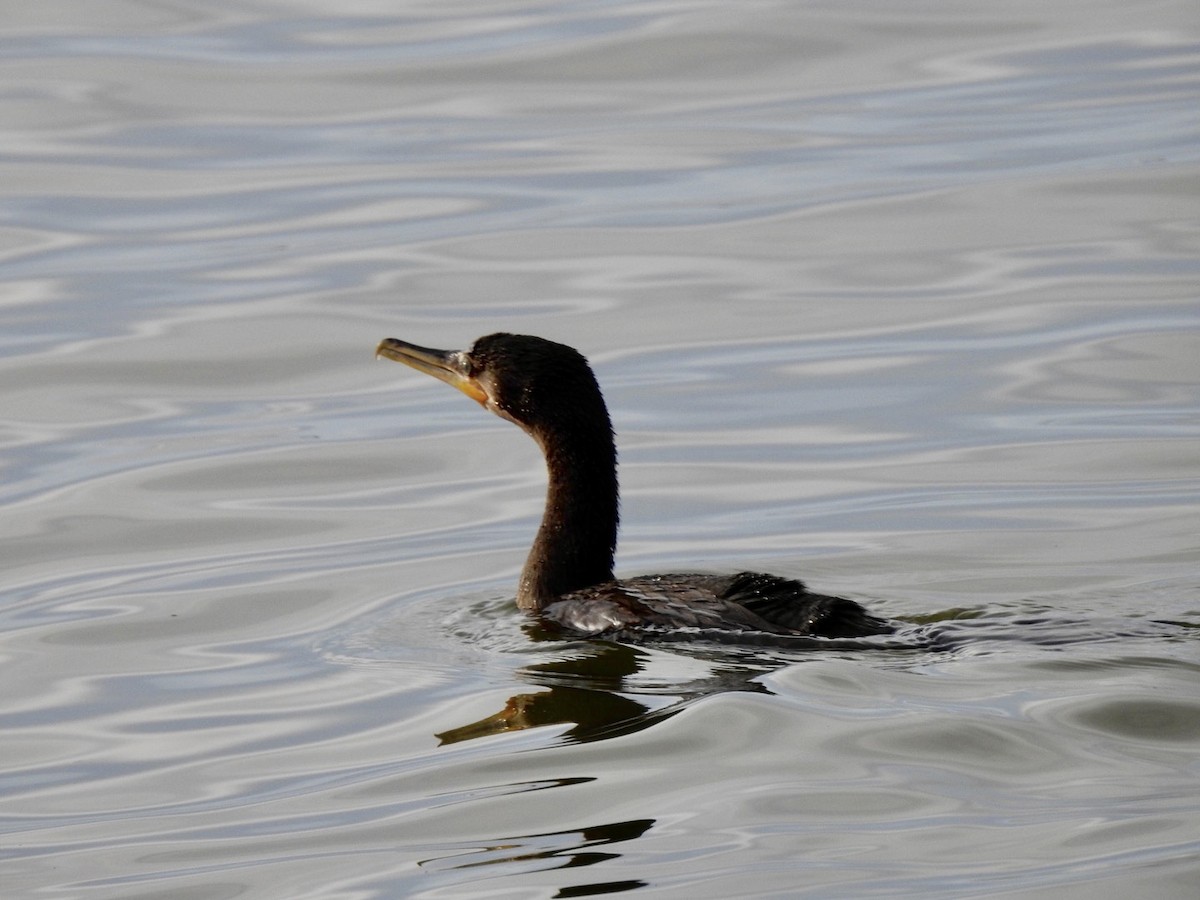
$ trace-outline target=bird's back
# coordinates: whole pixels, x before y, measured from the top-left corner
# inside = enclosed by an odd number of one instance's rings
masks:
[[[868,614],[859,604],[847,599],[809,593],[801,582],[767,574],[745,572],[732,575],[674,574],[644,576],[608,582],[570,593],[545,607],[543,617],[571,631],[592,635],[643,629],[686,629],[752,632],[833,637],[856,637],[894,632],[891,624]]]

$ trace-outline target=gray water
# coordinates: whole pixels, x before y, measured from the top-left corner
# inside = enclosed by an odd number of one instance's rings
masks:
[[[613,2],[556,3],[174,2],[9,3],[0,21],[0,463],[0,661],[0,882],[5,898],[550,898],[625,892],[656,897],[1194,897],[1200,890],[1200,23],[1193,3],[992,4]],[[539,515],[545,473],[527,437],[431,379],[371,356],[382,336],[453,348],[495,329],[535,333],[576,345],[594,361],[619,433],[624,500],[619,572],[766,569],[857,599],[904,628],[865,647],[636,646],[546,639],[512,608],[514,582]]]

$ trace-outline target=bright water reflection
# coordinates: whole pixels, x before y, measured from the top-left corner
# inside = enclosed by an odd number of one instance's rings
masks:
[[[0,800],[6,897],[584,896],[613,891],[679,896],[1193,896],[1198,881],[1197,488],[1199,54],[1192,6],[965,4],[917,13],[883,4],[405,4],[105,3],[13,6],[3,27],[0,398],[4,575],[0,585]],[[593,359],[620,431],[624,522],[621,571],[760,567],[795,575],[910,623],[896,638],[823,647],[628,646],[548,640],[510,608],[512,586],[539,511],[544,476],[529,440],[448,390],[369,357],[384,334],[450,347],[503,327],[576,343]]]

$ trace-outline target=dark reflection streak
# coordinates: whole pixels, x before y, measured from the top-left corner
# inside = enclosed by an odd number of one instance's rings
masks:
[[[546,868],[572,868],[583,867],[618,858],[622,854],[581,850],[638,839],[654,825],[654,819],[638,819],[585,827],[581,829],[492,839],[485,845],[452,845],[443,849],[455,851],[452,856],[432,857],[417,863],[423,869],[437,871],[466,869],[529,860],[552,860],[557,864]]]
[[[526,671],[550,673],[560,672],[574,680],[586,681],[589,688],[618,688],[626,677],[642,671],[645,651],[631,645],[605,640],[595,640],[575,643],[570,645],[583,651],[582,655],[564,659],[553,660],[528,667]],[[525,630],[536,640],[553,641],[553,635],[547,635],[537,626],[530,626]]]
[[[592,896],[625,892],[647,887],[649,883],[640,879],[632,879],[630,880],[596,883],[562,888],[553,897],[558,898],[571,898]]]

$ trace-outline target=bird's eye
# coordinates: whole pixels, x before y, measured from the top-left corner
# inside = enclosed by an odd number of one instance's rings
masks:
[[[481,368],[472,356],[467,352],[459,351],[454,354],[457,362],[462,370],[470,377],[475,377],[479,372]]]

